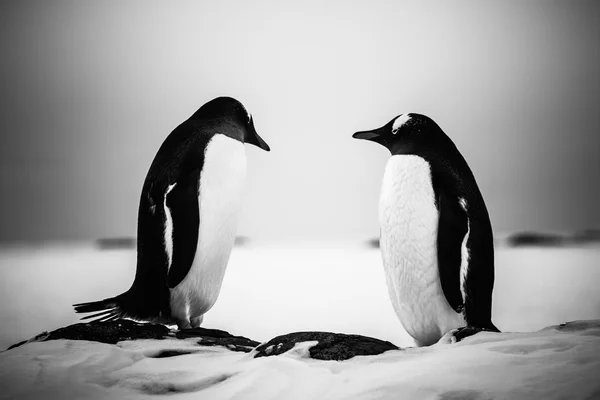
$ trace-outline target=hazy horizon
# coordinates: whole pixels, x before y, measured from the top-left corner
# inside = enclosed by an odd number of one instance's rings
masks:
[[[0,187],[2,191],[0,242],[135,237],[138,202],[143,181],[157,149],[169,133],[208,100],[226,94],[242,101],[254,117],[257,130],[273,150],[269,153],[247,145],[248,171],[246,197],[238,234],[258,240],[360,237],[367,239],[378,236],[377,207],[382,174],[389,155],[383,147],[350,138],[355,131],[375,128],[404,112],[419,112],[431,116],[453,140],[471,166],[487,204],[495,233],[525,230],[566,231],[600,227],[599,191],[600,105],[600,3],[591,1],[423,2],[225,2],[133,2],[32,1],[6,2],[0,6],[1,100]]]

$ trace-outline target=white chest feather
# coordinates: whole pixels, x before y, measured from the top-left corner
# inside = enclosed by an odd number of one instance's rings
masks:
[[[200,221],[196,254],[192,265],[186,277],[177,287],[171,290],[171,307],[175,314],[185,313],[185,315],[173,315],[180,320],[188,320],[194,326],[194,319],[198,319],[213,306],[217,299],[235,239],[246,175],[246,157],[243,143],[218,133],[210,141],[205,152],[205,160],[200,176],[198,204],[199,208]]]
[[[389,294],[395,311],[407,332],[420,344],[432,344],[448,331],[464,324],[462,317],[451,308],[444,296],[439,277],[437,262],[437,236],[439,215],[435,203],[435,196],[431,182],[431,173],[429,165],[423,158],[411,155],[396,155],[391,157],[387,164],[382,185],[379,208],[379,218],[381,230],[381,250]]]

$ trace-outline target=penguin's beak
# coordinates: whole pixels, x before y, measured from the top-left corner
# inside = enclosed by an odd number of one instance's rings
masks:
[[[250,144],[254,145],[266,151],[270,151],[270,147],[258,134],[255,129],[252,117],[251,116],[248,126],[245,139],[244,137],[244,142]]]
[[[360,139],[378,142],[378,143],[384,132],[384,127],[380,128],[379,128],[372,130],[366,131],[362,131],[354,133],[352,137],[356,139]]]

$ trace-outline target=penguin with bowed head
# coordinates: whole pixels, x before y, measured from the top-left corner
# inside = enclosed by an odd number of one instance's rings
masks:
[[[403,326],[419,347],[434,344],[448,333],[452,343],[483,330],[499,332],[491,321],[492,295],[494,280],[494,249],[492,228],[487,209],[471,169],[452,141],[432,119],[424,115],[409,113],[396,117],[381,128],[354,133],[353,138],[373,141],[387,148],[392,153],[385,169],[379,203],[380,247],[389,295],[395,312]]]
[[[137,241],[137,267],[134,282],[129,290],[115,297],[102,300],[74,305],[77,313],[98,312],[82,319],[96,318],[95,321],[108,321],[122,318],[178,325],[179,329],[199,327],[204,315],[215,303],[219,294],[231,251],[234,243],[246,174],[246,160],[244,143],[252,144],[266,151],[271,149],[256,131],[252,116],[238,100],[227,97],[219,97],[203,105],[188,119],[173,130],[160,147],[151,165],[143,185],[139,207]]]

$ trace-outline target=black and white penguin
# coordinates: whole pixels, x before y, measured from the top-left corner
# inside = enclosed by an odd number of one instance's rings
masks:
[[[219,97],[205,104],[179,126],[166,138],[153,160],[143,186],[138,214],[137,253],[137,268],[134,282],[129,290],[115,297],[99,301],[73,305],[78,313],[101,312],[84,318],[97,318],[96,322],[122,318],[171,324],[176,323],[180,329],[199,326],[205,314],[216,302],[236,235],[237,225],[246,175],[246,160],[244,143],[252,144],[269,152],[269,146],[256,132],[252,116],[239,101],[228,97]]]
[[[491,321],[492,295],[494,280],[494,252],[492,228],[485,204],[472,172],[453,142],[433,120],[424,115],[411,113],[398,116],[381,128],[354,133],[353,138],[373,141],[386,147],[392,154],[386,166],[379,201],[380,245],[388,290],[393,307],[404,328],[414,339],[418,346],[433,344],[450,331],[457,341],[482,330],[499,331]]]

